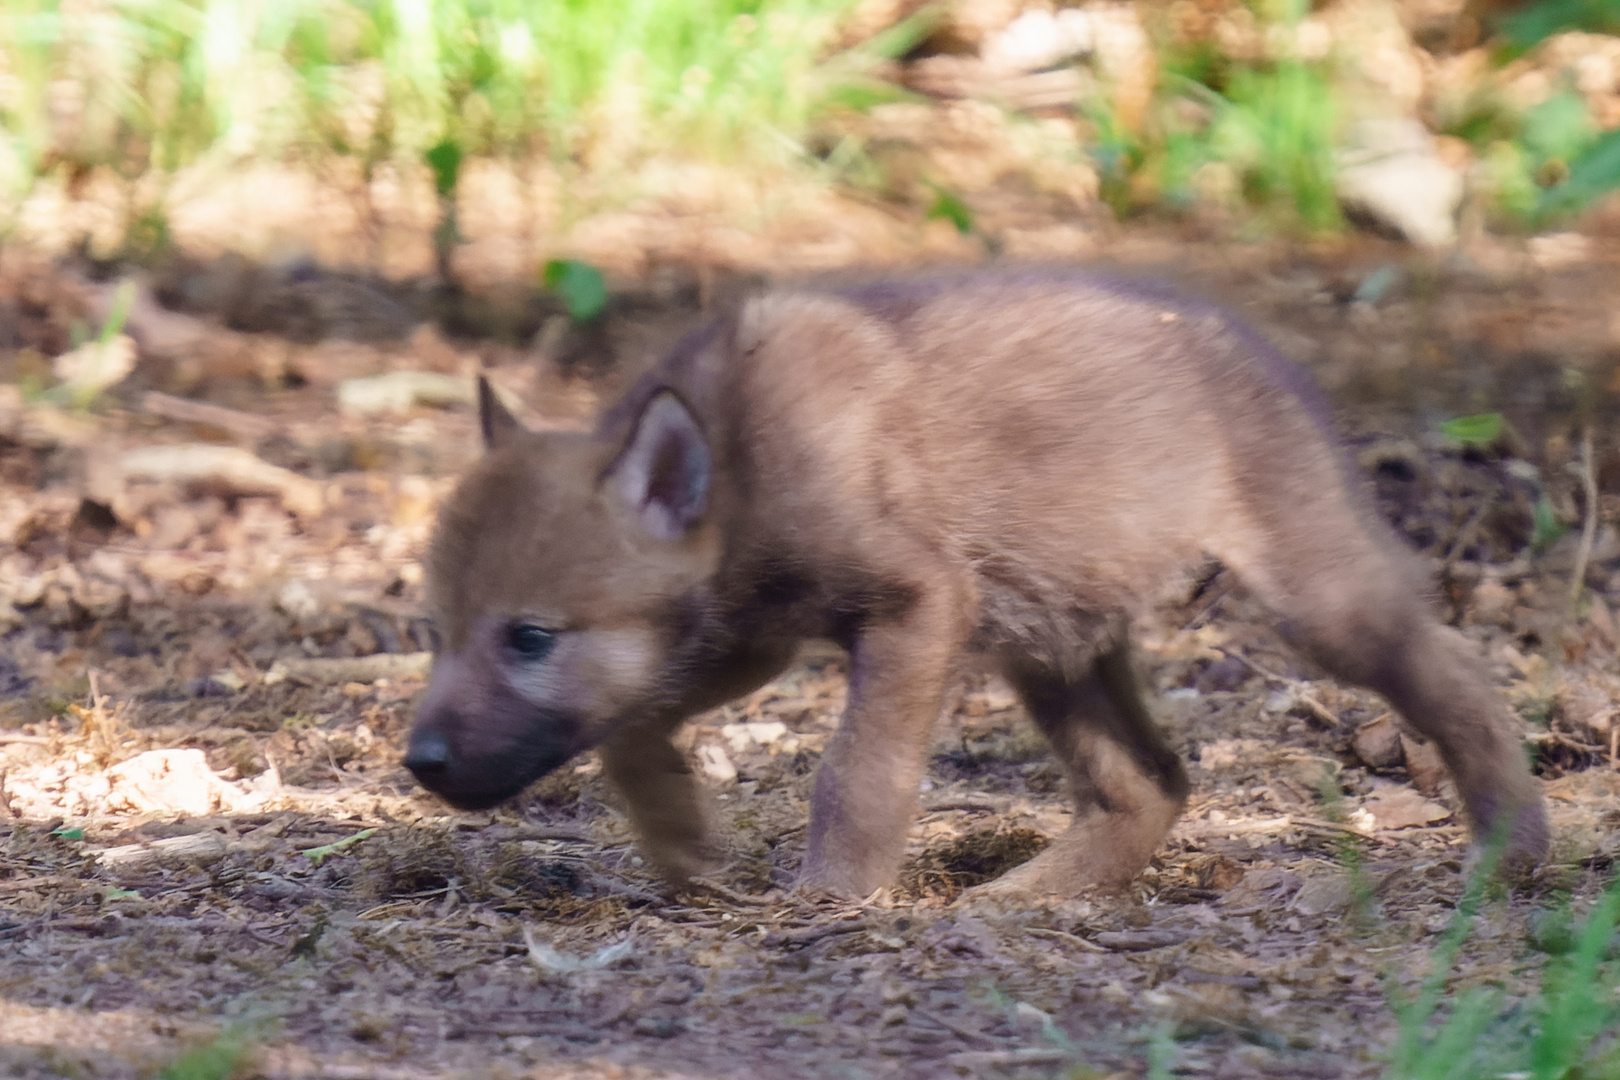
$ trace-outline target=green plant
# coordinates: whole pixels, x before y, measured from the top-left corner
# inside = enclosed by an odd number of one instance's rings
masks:
[[[1501,437],[1504,427],[1504,417],[1499,411],[1452,418],[1441,422],[1440,431],[1449,440],[1463,446],[1486,447],[1493,445]]]
[[[1330,65],[1284,53],[1272,60],[1239,62],[1221,52],[1214,42],[1163,42],[1160,47],[1162,75],[1153,106],[1137,130],[1121,125],[1107,102],[1093,103],[1087,112],[1094,130],[1090,148],[1098,165],[1103,197],[1118,212],[1159,202],[1174,208],[1189,207],[1210,194],[1195,192],[1200,174],[1214,165],[1230,178],[1231,200],[1258,212],[1262,224],[1322,233],[1344,226],[1334,188],[1334,144],[1340,110]],[[1275,30],[1296,28],[1305,11],[1300,3],[1287,1],[1259,5],[1261,22]]]
[[[1291,210],[1308,229],[1321,231],[1339,228],[1343,223],[1334,191],[1333,135],[1338,111],[1331,86],[1319,67],[1296,60],[1283,60],[1270,69],[1235,69],[1225,94],[1230,104],[1219,113],[1210,137],[1214,155],[1239,169],[1247,198],[1257,205]]]
[[[227,1080],[236,1073],[252,1053],[252,1040],[246,1030],[234,1024],[222,1031],[213,1039],[184,1053],[157,1074],[157,1080]]]
[[[1540,0],[1499,18],[1495,23],[1505,39],[1509,55],[1517,55],[1557,33],[1574,30],[1596,33],[1620,34],[1620,7],[1611,0]]]
[[[1442,111],[1442,130],[1468,140],[1479,149],[1492,190],[1494,207],[1511,222],[1539,229],[1573,216],[1620,187],[1620,132],[1603,133],[1574,87],[1567,84],[1522,113],[1513,110],[1498,90],[1477,91]],[[1620,5],[1611,0],[1540,0],[1493,21],[1499,33],[1498,65],[1518,58],[1552,35],[1573,29],[1596,33],[1620,33]]]
[[[1385,1080],[1443,1080],[1480,1077],[1521,1077],[1530,1080],[1612,1080],[1620,1074],[1620,965],[1614,956],[1620,915],[1620,879],[1610,885],[1577,932],[1563,936],[1574,946],[1547,961],[1541,973],[1539,991],[1530,1002],[1516,1002],[1494,987],[1476,987],[1455,996],[1445,1020],[1436,1023],[1445,988],[1483,900],[1503,845],[1499,842],[1489,845],[1431,956],[1431,971],[1410,1000],[1389,991],[1399,1028]],[[1546,940],[1539,932],[1532,942]]]
[[[545,288],[559,295],[571,319],[577,323],[589,322],[597,317],[606,306],[608,295],[605,281],[600,271],[588,264],[574,260],[551,260],[543,267],[542,280]]]
[[[821,54],[849,0],[722,0],[697,6],[680,0],[557,0],[543,5],[514,0],[298,0],[245,6],[233,0],[104,0],[68,5],[55,0],[14,0],[0,8],[0,64],[8,89],[0,98],[0,199],[19,196],[42,175],[64,170],[69,179],[104,165],[129,178],[206,159],[224,165],[255,157],[340,155],[359,158],[367,168],[384,159],[410,159],[447,144],[466,155],[544,152],[559,160],[630,158],[677,149],[691,155],[773,161],[796,151],[799,132],[841,85],[818,70]]]

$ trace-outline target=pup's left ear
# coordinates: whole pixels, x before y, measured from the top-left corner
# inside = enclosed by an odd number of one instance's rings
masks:
[[[646,533],[661,540],[677,540],[699,521],[707,509],[713,458],[700,426],[686,405],[673,392],[661,391],[648,402],[637,421],[627,445],[606,476],[607,488],[623,503]]]
[[[480,426],[486,451],[494,450],[511,441],[526,431],[522,422],[513,415],[500,400],[487,378],[481,374],[478,378],[477,391]]]

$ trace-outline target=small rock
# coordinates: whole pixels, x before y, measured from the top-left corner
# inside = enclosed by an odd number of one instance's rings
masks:
[[[736,768],[724,748],[716,745],[704,745],[697,748],[697,754],[703,774],[710,779],[722,784],[735,782],[738,775]]]
[[[733,752],[740,753],[745,752],[753,746],[767,747],[784,740],[788,733],[786,725],[779,721],[755,721],[722,725],[721,734],[731,745]]]
[[[1401,737],[1402,755],[1412,786],[1424,795],[1431,796],[1438,794],[1442,783],[1449,777],[1436,745],[1430,742],[1421,742],[1403,733]]]
[[[1063,8],[1054,13],[1040,10],[1026,11],[986,42],[981,54],[987,66],[995,72],[1017,73],[1044,70],[1091,52],[1094,36],[1091,16],[1087,11],[1075,8]]]
[[[1348,879],[1344,875],[1336,873],[1308,878],[1295,895],[1291,906],[1292,910],[1307,916],[1331,914],[1349,909],[1355,899]]]
[[[670,1038],[678,1034],[680,1027],[679,1021],[673,1018],[663,1017],[644,1016],[636,1020],[633,1029],[635,1034],[639,1036],[663,1039]]]
[[[296,619],[305,620],[313,618],[320,611],[320,604],[307,584],[299,580],[293,580],[286,583],[279,592],[276,599],[276,607],[284,613]]]
[[[1053,1022],[1052,1015],[1025,1001],[1018,1001],[1014,1006],[1012,1011],[1013,1019],[1018,1026],[1026,1030],[1038,1032],[1050,1026]]]
[[[1395,768],[1403,763],[1402,736],[1391,713],[1387,713],[1360,725],[1352,737],[1352,748],[1358,757],[1369,767],[1380,769]]]
[[[1439,157],[1431,134],[1414,119],[1365,120],[1355,128],[1352,148],[1342,152],[1335,190],[1343,206],[1395,231],[1414,244],[1439,247],[1449,245],[1456,240],[1455,216],[1464,194],[1463,176]]]

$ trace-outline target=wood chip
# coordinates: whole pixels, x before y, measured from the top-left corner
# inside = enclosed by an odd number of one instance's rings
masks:
[[[93,852],[105,866],[126,870],[154,863],[172,862],[187,863],[206,863],[216,861],[227,853],[229,846],[223,835],[210,831],[142,843],[123,845]]]

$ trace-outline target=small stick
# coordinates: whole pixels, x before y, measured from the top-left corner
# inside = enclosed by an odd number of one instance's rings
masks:
[[[1449,577],[1455,565],[1467,547],[1473,543],[1479,531],[1486,513],[1494,504],[1494,498],[1487,497],[1473,511],[1455,535],[1452,543],[1442,560],[1440,572],[1441,577]]]
[[[911,1010],[913,1014],[948,1030],[971,1043],[994,1046],[994,1040],[982,1033],[958,1024],[932,1011],[914,1006]]]
[[[168,419],[222,430],[249,442],[256,442],[275,432],[279,426],[272,420],[242,411],[149,390],[142,398],[142,407],[146,412]]]
[[[809,926],[799,930],[768,933],[765,942],[768,947],[783,946],[805,947],[827,937],[866,930],[871,927],[867,920],[858,917],[830,923]]]
[[[1570,587],[1570,604],[1572,609],[1578,602],[1584,588],[1584,579],[1594,544],[1598,521],[1599,497],[1593,467],[1593,443],[1591,427],[1589,422],[1583,429],[1581,441],[1581,463],[1580,474],[1585,500],[1582,531]]]
[[[1242,654],[1224,647],[1216,646],[1217,650],[1226,656],[1237,660],[1268,680],[1288,686],[1299,687],[1302,681],[1281,675],[1264,667]],[[1301,690],[1296,693],[1296,701],[1329,727],[1337,727],[1340,723],[1340,719],[1312,695]]]
[[[757,897],[741,894],[718,883],[702,877],[693,877],[687,883],[688,887],[700,891],[710,893],[738,906],[755,907],[770,906],[775,900],[770,897]]]
[[[1102,953],[1111,951],[1105,948],[1074,934],[1055,929],[1028,927],[1026,932],[1035,936],[1049,938],[1066,942],[1089,952]]]

